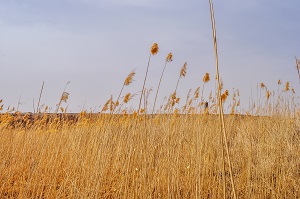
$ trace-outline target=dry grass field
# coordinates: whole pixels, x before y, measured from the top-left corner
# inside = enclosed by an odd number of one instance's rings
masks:
[[[9,114],[1,115],[0,132],[0,153],[1,157],[0,168],[0,198],[222,198],[224,181],[228,197],[232,196],[232,190],[228,170],[228,163],[225,159],[225,174],[222,173],[223,168],[221,136],[218,116],[210,114],[159,114],[152,116],[129,114],[118,115],[106,114],[93,115],[83,113],[74,116],[45,114],[35,118],[20,114],[13,115]],[[225,117],[229,148],[237,198],[300,198],[300,132],[295,119],[289,116],[282,115],[264,116],[226,115]]]
[[[135,70],[126,77],[116,100],[111,96],[98,112],[83,112],[76,114],[69,113],[63,106],[68,100],[67,83],[55,110],[40,105],[44,87],[43,83],[34,113],[21,113],[10,107],[4,112],[4,102],[0,102],[0,198],[164,198],[281,198],[300,198],[300,117],[299,100],[289,82],[282,83],[279,79],[277,91],[270,90],[262,83],[257,87],[258,99],[250,100],[248,109],[240,108],[239,90],[230,91],[224,89],[218,70],[216,37],[214,33],[214,40],[216,56],[216,78],[211,79],[208,73],[204,73],[202,85],[186,96],[178,96],[177,89],[187,72],[187,63],[184,63],[178,74],[177,84],[162,105],[157,100],[165,69],[173,57],[172,52],[167,55],[155,95],[154,101],[149,101],[149,91],[146,86],[151,60],[158,52],[158,44],[154,43],[150,50],[146,74],[140,92],[123,94],[123,90],[133,82]],[[204,96],[205,84],[215,81],[215,90],[210,92],[210,96]],[[134,109],[127,103],[134,98],[140,104]],[[227,110],[222,109],[225,105],[229,105]],[[300,61],[296,69],[300,69]]]

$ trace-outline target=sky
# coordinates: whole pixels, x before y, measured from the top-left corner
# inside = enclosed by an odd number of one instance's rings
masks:
[[[146,88],[154,90],[149,98],[149,105],[153,103],[154,96],[167,54],[172,51],[173,61],[167,64],[158,97],[158,104],[163,103],[163,98],[174,91],[181,67],[187,61],[187,76],[181,79],[178,88],[178,96],[185,99],[190,88],[194,91],[199,86],[203,86],[202,79],[206,72],[210,73],[212,79],[205,87],[204,96],[207,100],[209,92],[215,88],[214,78],[216,74],[209,7],[209,1],[185,0],[25,0],[0,0],[0,97],[3,101],[4,109],[18,106],[21,112],[32,112],[37,105],[43,81],[44,86],[40,104],[48,105],[54,110],[67,83],[66,91],[70,94],[67,103],[62,103],[63,108],[68,106],[68,111],[78,112],[83,109],[99,111],[101,107],[111,96],[116,99],[127,76],[134,69],[136,73],[132,85],[125,87],[122,96],[129,92],[138,94],[128,106],[136,107],[146,71],[151,46],[155,41],[159,46],[159,53],[151,58]],[[288,81],[298,94],[300,91],[298,75],[295,66],[295,56],[300,57],[300,49],[299,0],[228,0],[226,1],[214,1],[220,72],[224,85],[231,93],[232,89],[239,89],[241,104],[247,108],[250,96],[258,94],[257,86],[261,81],[271,90],[277,91],[279,78],[284,82]]]

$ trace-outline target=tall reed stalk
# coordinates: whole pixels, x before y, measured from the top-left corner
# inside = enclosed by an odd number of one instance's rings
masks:
[[[40,93],[38,102],[37,107],[36,113],[37,112],[38,113],[40,112],[39,108],[40,109],[39,107],[40,105],[40,101],[42,96],[44,85],[44,81],[43,81]]]
[[[71,82],[69,80],[66,84],[61,96],[59,103],[57,105],[57,109],[56,107],[55,113],[57,113],[59,109],[62,102],[65,101],[65,103],[68,98],[69,93],[65,92],[68,84]]]
[[[224,143],[227,156],[227,159],[229,167],[230,179],[234,198],[236,199],[236,194],[234,182],[230,157],[228,144],[227,143],[227,136],[225,126],[223,104],[221,97],[221,84],[219,72],[218,60],[217,41],[216,30],[214,14],[213,4],[212,0],[209,0],[210,7],[210,11],[212,27],[213,38],[214,46],[215,57],[216,67],[216,73],[218,85],[218,87],[217,91],[218,97],[219,115],[221,124],[220,125],[220,129],[223,134],[223,136],[221,136],[222,145],[223,167],[223,177],[224,175],[223,182],[224,196],[222,197],[226,198],[225,174],[225,159],[223,149],[224,151]]]
[[[143,85],[140,97],[138,109],[138,114],[139,114],[141,107],[142,98],[144,94],[145,90],[145,86],[147,77],[150,64],[151,57],[152,55],[156,55],[158,52],[159,48],[157,43],[154,43],[151,48],[151,50],[148,61],[146,73],[144,79]],[[146,113],[146,110],[144,110],[144,113]]]
[[[156,94],[153,107],[152,114],[154,114],[156,102],[159,90],[163,76],[167,63],[172,61],[173,56],[172,53],[169,53],[167,57],[166,58],[165,64],[160,78]]]

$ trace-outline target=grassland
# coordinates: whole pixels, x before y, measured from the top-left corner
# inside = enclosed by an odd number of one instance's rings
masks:
[[[205,85],[210,81],[210,75],[205,73],[202,85],[186,96],[185,103],[177,93],[181,78],[185,78],[187,71],[187,61],[181,68],[175,89],[160,107],[156,107],[157,98],[167,64],[173,60],[172,52],[167,55],[155,95],[154,103],[149,101],[150,91],[145,87],[152,57],[158,53],[158,44],[154,43],[150,50],[148,63],[142,89],[139,93],[139,103],[137,109],[130,107],[126,104],[138,94],[123,94],[124,87],[131,84],[135,75],[135,70],[128,74],[115,101],[112,95],[98,113],[88,113],[84,110],[77,114],[70,114],[62,105],[68,101],[67,82],[55,111],[40,105],[44,85],[43,81],[37,105],[33,113],[22,113],[12,108],[4,112],[4,103],[0,100],[0,136],[0,198],[300,198],[300,116],[298,99],[287,81],[284,87],[279,79],[277,91],[271,91],[262,83],[256,88],[260,98],[250,102],[248,109],[240,109],[239,91],[235,90],[230,94],[228,90],[223,89],[223,83],[218,73],[216,39],[214,30],[214,39],[217,72],[215,84],[217,88],[204,98]],[[230,100],[226,116],[222,107]]]
[[[218,116],[205,114],[197,115],[189,114],[158,115],[145,117],[130,114],[122,115],[113,115],[107,114],[95,115],[83,114],[75,116],[77,121],[46,114],[35,120],[30,120],[24,115],[14,116],[6,114],[1,116],[0,151],[1,158],[0,167],[0,198],[132,198],[223,198],[223,179],[226,179],[227,198],[232,194],[229,180],[228,165],[225,160],[225,177],[222,172],[223,167],[221,138]],[[300,133],[295,119],[285,116],[258,117],[237,115],[227,115],[225,119],[233,173],[237,197],[242,198],[298,198],[300,194]],[[32,122],[27,128],[22,125],[27,120]],[[13,120],[17,121],[11,126]]]
[[[240,109],[239,91],[235,90],[230,94],[228,90],[223,90],[223,85],[220,80],[219,90],[210,92],[209,96],[203,97],[205,86],[211,79],[207,72],[203,78],[203,85],[188,94],[184,103],[176,92],[181,79],[185,77],[187,64],[185,63],[180,71],[175,89],[161,107],[155,107],[160,85],[163,77],[163,69],[152,108],[145,86],[147,76],[146,72],[138,109],[133,109],[126,104],[137,95],[129,93],[123,94],[124,87],[132,84],[135,74],[133,70],[126,78],[116,100],[111,96],[103,106],[100,112],[95,113],[84,111],[77,114],[70,114],[61,106],[68,101],[67,83],[55,111],[51,111],[48,107],[39,105],[43,92],[43,83],[35,113],[22,113],[11,107],[4,111],[4,102],[0,100],[0,177],[0,198],[234,198],[300,198],[300,120],[298,98],[288,82],[284,85],[279,79],[277,92],[268,90],[264,83],[260,83],[257,91],[259,98],[250,104],[247,110]],[[147,69],[150,65],[151,57],[158,52],[157,44],[152,46]],[[230,106],[226,115],[220,111],[226,101]],[[170,52],[166,59],[165,66],[173,59]]]

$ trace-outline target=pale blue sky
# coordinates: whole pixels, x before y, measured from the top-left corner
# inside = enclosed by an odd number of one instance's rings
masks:
[[[174,90],[180,69],[186,60],[188,64],[187,77],[180,82],[178,93],[184,99],[188,91],[202,85],[202,77],[208,71],[213,78],[215,74],[213,48],[208,1],[149,0],[0,0],[0,64],[1,68],[0,89],[0,99],[3,99],[5,106],[16,106],[21,95],[20,111],[32,111],[32,99],[37,103],[42,81],[46,81],[41,103],[54,108],[67,81],[71,81],[67,89],[70,94],[68,102],[70,111],[77,112],[84,103],[87,109],[97,107],[102,104],[112,95],[116,98],[127,75],[131,70],[136,69],[135,83],[124,90],[124,95],[128,92],[134,93],[141,90],[151,43],[158,42],[160,49],[159,54],[153,57],[149,71],[147,88],[156,88],[166,55],[172,51],[175,60],[167,66],[160,93],[158,103],[161,103],[164,96],[168,95]],[[226,1],[214,1],[216,19],[221,75],[226,89],[240,89],[242,104],[247,107],[252,87],[255,94],[257,83],[264,82],[271,90],[277,90],[277,80],[290,81],[296,92],[300,92],[294,57],[300,55],[300,0],[281,1],[277,0],[228,0]],[[207,92],[215,88],[211,81],[206,87]],[[131,104],[137,103],[137,96]]]

